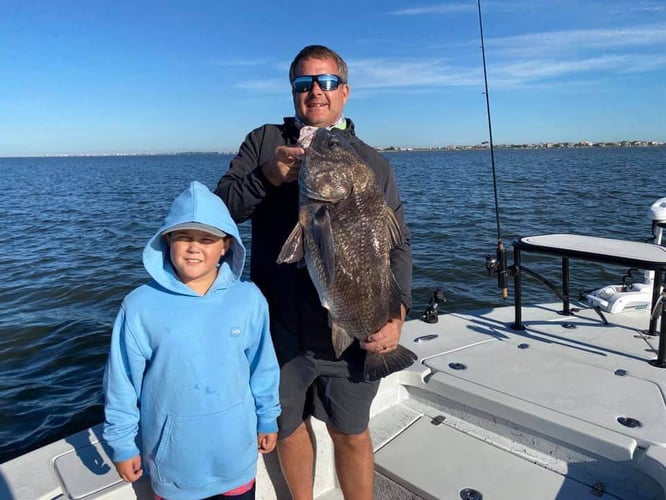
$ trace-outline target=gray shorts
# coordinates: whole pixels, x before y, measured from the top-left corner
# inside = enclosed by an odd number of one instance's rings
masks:
[[[369,420],[370,407],[379,387],[379,382],[364,382],[357,370],[351,369],[347,360],[343,359],[332,361],[317,359],[310,355],[302,355],[294,358],[281,367],[280,377],[280,400],[282,412],[278,419],[279,439],[289,437],[308,417],[312,416],[326,423],[341,433],[350,434],[359,434],[366,430]]]

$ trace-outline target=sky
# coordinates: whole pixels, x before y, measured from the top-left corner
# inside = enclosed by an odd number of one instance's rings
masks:
[[[294,114],[287,71],[294,55],[307,44],[324,44],[337,51],[348,63],[350,95],[344,114],[355,122],[358,137],[376,147],[421,147],[476,144],[490,139],[477,1],[357,0],[350,2],[297,2],[278,0],[131,0],[0,0],[0,156],[163,153],[191,151],[234,152],[250,130]],[[493,144],[637,140],[666,141],[666,0],[481,0],[481,10]]]

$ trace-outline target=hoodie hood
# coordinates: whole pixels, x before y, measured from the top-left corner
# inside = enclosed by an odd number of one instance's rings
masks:
[[[198,295],[179,279],[171,263],[168,244],[163,235],[178,226],[182,227],[190,223],[198,223],[215,229],[232,237],[230,248],[221,259],[217,278],[207,293],[212,293],[220,289],[225,289],[240,279],[243,269],[246,251],[241,241],[238,228],[224,202],[201,183],[194,181],[174,200],[162,225],[144,248],[143,261],[145,269],[158,284],[172,292],[188,295]]]

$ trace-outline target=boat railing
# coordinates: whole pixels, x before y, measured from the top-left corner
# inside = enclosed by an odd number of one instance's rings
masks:
[[[548,234],[544,235],[523,237],[513,241],[514,257],[512,272],[514,278],[515,318],[513,327],[516,331],[524,329],[522,318],[522,292],[521,279],[523,274],[527,274],[527,269],[523,269],[521,253],[528,252],[561,257],[561,294],[557,294],[563,301],[563,315],[571,315],[570,294],[569,259],[578,259],[654,271],[654,279],[648,331],[648,335],[660,335],[657,359],[649,362],[655,366],[666,369],[666,315],[664,297],[666,290],[662,291],[663,276],[666,271],[666,247],[656,244],[572,234]],[[657,323],[661,316],[660,329],[657,333]]]

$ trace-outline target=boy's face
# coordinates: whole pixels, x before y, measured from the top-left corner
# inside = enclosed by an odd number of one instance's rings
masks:
[[[228,249],[232,238],[222,238],[203,231],[188,229],[169,233],[166,237],[170,247],[170,259],[181,281],[201,295],[205,294],[217,277],[218,263]]]

